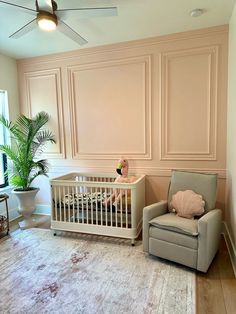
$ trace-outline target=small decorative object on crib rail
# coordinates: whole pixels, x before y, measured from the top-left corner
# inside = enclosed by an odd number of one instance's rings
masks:
[[[132,183],[136,181],[137,177],[133,176],[128,177],[128,170],[129,166],[128,164],[128,160],[124,158],[121,158],[118,163],[116,170],[117,174],[118,172],[118,177],[116,178],[114,182],[121,183]],[[113,191],[112,195],[108,198],[103,201],[103,206],[107,205],[111,202],[113,202],[114,207],[115,206],[120,203],[120,201],[125,190],[121,190],[120,190],[118,195],[117,192],[118,191]],[[129,193],[130,195],[130,191],[128,191]]]

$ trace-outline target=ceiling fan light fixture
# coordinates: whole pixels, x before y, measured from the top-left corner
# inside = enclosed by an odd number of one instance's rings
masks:
[[[37,21],[38,25],[42,30],[47,31],[52,31],[56,29],[57,25],[57,19],[56,15],[48,13],[49,12],[39,12],[37,16]]]

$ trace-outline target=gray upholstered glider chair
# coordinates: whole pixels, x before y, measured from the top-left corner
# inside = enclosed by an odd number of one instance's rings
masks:
[[[143,247],[145,252],[166,259],[188,266],[206,273],[218,249],[221,230],[221,210],[215,208],[217,184],[217,175],[213,174],[206,174],[173,170],[168,193],[168,200],[159,202],[151,205],[144,208],[143,213]],[[191,190],[198,194],[202,195],[205,205],[205,214],[198,219],[189,219],[177,216],[167,210],[172,208],[170,204],[173,195],[179,191],[184,191]]]

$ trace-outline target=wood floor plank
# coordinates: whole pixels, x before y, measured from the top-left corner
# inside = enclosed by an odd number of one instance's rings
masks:
[[[224,297],[222,291],[221,281],[219,273],[218,265],[217,261],[219,257],[217,255],[207,273],[206,274],[197,272],[197,314],[227,314],[227,313],[224,301]]]
[[[196,302],[197,306],[197,314],[236,314],[236,281],[230,259],[224,239],[222,237],[219,250],[208,271],[206,274],[197,271],[197,276],[196,280],[197,284],[196,292],[197,298]],[[50,229],[50,216],[34,215],[34,216],[39,222],[38,228],[43,228]],[[20,219],[18,219],[10,224],[10,230],[11,232],[19,228],[18,223]]]
[[[221,282],[222,288],[227,314],[235,314],[236,312],[236,279],[232,268],[230,259],[225,242],[223,241],[222,241],[219,253],[218,265]]]
[[[33,218],[37,221],[37,228],[50,229],[51,221],[50,216],[46,215],[41,215],[33,214],[32,217]],[[21,220],[22,222],[22,217],[20,217],[10,222],[10,233],[15,231],[15,230],[19,229],[19,225],[18,224]],[[2,232],[1,234],[0,232],[0,238],[4,237],[6,234],[6,232]]]
[[[219,250],[209,269],[207,274],[197,273],[197,314],[213,313],[214,314],[236,314],[236,281],[230,259],[226,244],[222,236]]]

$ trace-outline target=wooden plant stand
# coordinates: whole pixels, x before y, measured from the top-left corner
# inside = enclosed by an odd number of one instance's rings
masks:
[[[5,201],[6,212],[6,216],[4,215],[0,215],[0,232],[8,231],[6,232],[7,236],[9,233],[9,214],[8,205],[7,201],[9,197],[7,194],[0,194],[0,203]]]

